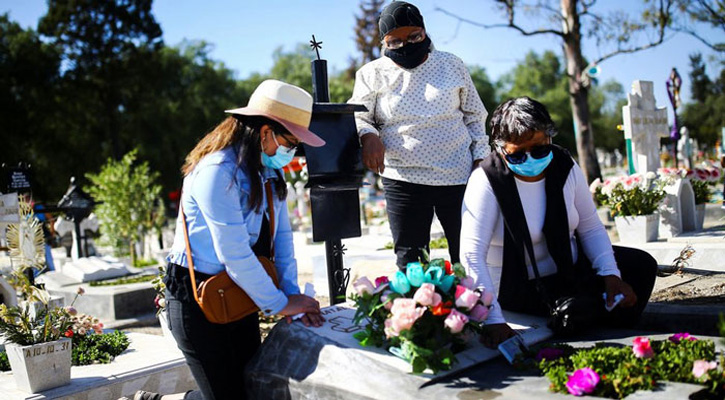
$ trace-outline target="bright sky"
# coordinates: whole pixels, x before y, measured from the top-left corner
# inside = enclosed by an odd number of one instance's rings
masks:
[[[348,60],[357,54],[354,43],[353,30],[355,14],[359,13],[359,0],[155,0],[153,12],[163,31],[163,38],[168,45],[176,45],[184,39],[204,40],[214,45],[211,56],[236,72],[238,78],[245,78],[254,72],[268,73],[272,65],[272,53],[279,45],[286,51],[292,51],[298,43],[308,43],[313,33],[323,44],[320,57],[327,60],[331,70],[343,70],[348,64]],[[561,55],[561,46],[556,36],[525,37],[510,29],[484,29],[465,24],[457,28],[457,21],[434,9],[440,7],[483,23],[499,23],[503,20],[491,1],[471,0],[410,0],[421,9],[429,33],[437,49],[454,53],[463,59],[466,64],[485,67],[490,77],[496,79],[511,70],[530,49],[540,53],[550,49]],[[654,80],[658,106],[669,106],[665,84],[672,67],[676,67],[683,79],[682,95],[685,102],[690,101],[689,54],[699,51],[707,57],[715,54],[694,38],[683,34],[676,34],[659,47],[628,55],[620,55],[601,64],[600,83],[612,79],[621,83],[628,92],[633,79]],[[9,12],[11,18],[25,27],[36,27],[38,19],[47,11],[45,0],[2,0],[0,12]],[[632,15],[638,15],[642,1],[622,0],[599,1],[594,10],[623,9]],[[602,54],[591,40],[584,45],[585,57],[593,59]],[[718,60],[708,60],[707,69],[711,77],[719,73],[720,68]],[[722,32],[707,30],[700,33],[709,38],[722,41]]]

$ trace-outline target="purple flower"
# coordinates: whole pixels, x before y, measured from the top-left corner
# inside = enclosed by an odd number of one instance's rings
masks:
[[[555,348],[542,348],[537,354],[535,358],[536,361],[539,362],[544,359],[549,361],[557,359],[563,356],[565,352],[561,349]]]
[[[569,378],[566,384],[567,389],[569,393],[575,396],[581,396],[585,394],[592,393],[599,382],[600,378],[596,372],[590,368],[582,368],[575,371]]]
[[[694,341],[698,339],[692,336],[688,333],[676,333],[678,334],[674,334],[668,338],[668,340],[676,344],[680,343],[681,339],[682,340]]]

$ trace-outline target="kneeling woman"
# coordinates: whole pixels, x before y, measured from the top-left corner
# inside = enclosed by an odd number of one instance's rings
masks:
[[[515,334],[501,314],[501,309],[532,314],[548,315],[556,300],[568,296],[587,299],[588,319],[615,326],[630,326],[636,323],[648,300],[654,284],[657,263],[648,253],[635,249],[612,246],[606,231],[599,218],[585,178],[579,167],[566,150],[551,143],[557,132],[548,112],[542,104],[525,96],[506,101],[494,111],[490,124],[495,149],[472,174],[467,185],[462,212],[461,260],[478,284],[494,289],[498,295],[487,321],[487,325],[481,339],[485,345],[492,347]],[[618,294],[624,297],[611,312],[606,311],[605,305],[612,306]]]

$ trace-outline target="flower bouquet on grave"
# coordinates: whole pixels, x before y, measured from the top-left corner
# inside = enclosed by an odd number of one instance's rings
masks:
[[[444,259],[436,259],[429,262],[408,263],[405,273],[398,271],[390,278],[384,276],[376,279],[374,284],[365,276],[354,282],[355,293],[351,297],[357,308],[353,323],[364,325],[364,330],[353,335],[364,346],[382,347],[411,364],[413,373],[421,373],[429,368],[435,373],[441,370],[448,370],[457,362],[455,353],[463,349],[471,335],[480,333],[482,323],[487,318],[494,295],[483,287],[473,287],[474,279],[467,275],[462,265],[458,263],[453,265]]]
[[[598,204],[609,207],[612,216],[631,216],[648,215],[655,212],[665,197],[664,188],[670,183],[667,179],[663,179],[653,172],[649,172],[645,174],[635,174],[610,178],[603,182],[598,178],[594,180],[590,186],[590,190]]]

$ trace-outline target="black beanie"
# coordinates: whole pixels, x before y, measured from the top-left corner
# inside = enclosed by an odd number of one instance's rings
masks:
[[[382,10],[379,21],[380,38],[382,39],[390,32],[400,27],[413,26],[425,28],[422,16],[418,8],[411,4],[403,1],[394,1]]]

